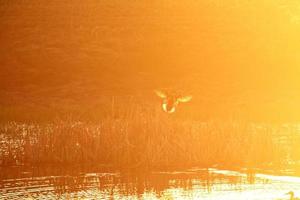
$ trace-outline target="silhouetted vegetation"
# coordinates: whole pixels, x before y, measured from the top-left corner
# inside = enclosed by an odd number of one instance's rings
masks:
[[[0,161],[1,165],[54,165],[63,164],[102,165],[114,168],[161,168],[195,166],[211,166],[215,165],[231,167],[279,166],[286,163],[288,159],[299,157],[299,151],[295,151],[297,142],[297,128],[290,125],[280,126],[261,124],[248,123],[236,120],[213,120],[204,122],[172,116],[164,113],[160,110],[153,110],[141,105],[132,103],[120,106],[112,102],[109,113],[97,122],[79,122],[75,117],[64,120],[57,120],[50,123],[24,123],[10,122],[2,123],[0,129],[0,136],[1,146]]]

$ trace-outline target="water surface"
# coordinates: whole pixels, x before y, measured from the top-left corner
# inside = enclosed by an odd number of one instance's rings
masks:
[[[289,199],[289,196],[284,194],[291,190],[300,195],[300,177],[287,175],[275,175],[259,173],[254,174],[250,173],[210,168],[208,169],[191,169],[183,171],[174,171],[143,173],[87,173],[75,175],[30,177],[30,174],[23,173],[23,178],[2,179],[0,182],[0,195],[2,199],[19,199],[23,198],[36,199],[72,199],[76,198],[83,199],[210,199],[208,200],[217,199],[229,200],[240,199],[262,200],[269,199]]]

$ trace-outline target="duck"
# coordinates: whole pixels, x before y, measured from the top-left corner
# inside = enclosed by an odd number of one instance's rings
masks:
[[[300,200],[300,198],[295,197],[295,195],[293,191],[288,191],[290,192],[286,193],[286,195],[290,195],[290,200]]]
[[[176,94],[177,93],[166,92],[159,90],[155,90],[156,95],[162,99],[162,109],[167,113],[174,113],[179,103],[183,103],[188,102],[192,99],[192,96],[190,95],[184,96]]]

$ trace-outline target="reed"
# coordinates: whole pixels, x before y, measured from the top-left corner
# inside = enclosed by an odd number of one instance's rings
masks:
[[[279,165],[285,162],[290,157],[298,157],[299,151],[290,150],[297,147],[293,144],[282,144],[281,140],[276,139],[282,129],[282,126],[275,126],[249,123],[237,120],[212,120],[203,122],[186,118],[177,118],[157,110],[149,109],[145,106],[137,104],[133,100],[123,107],[112,101],[109,115],[98,122],[82,122],[71,119],[57,120],[47,123],[26,123],[8,122],[0,124],[0,139],[1,143],[0,156],[0,165],[52,165],[69,164],[106,166],[119,169],[136,168],[161,168],[195,166],[212,166],[217,165],[231,167],[253,167],[271,165]],[[285,130],[288,134],[296,129]]]

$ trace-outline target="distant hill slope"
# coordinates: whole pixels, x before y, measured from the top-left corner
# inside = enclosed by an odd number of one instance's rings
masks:
[[[77,109],[90,102],[98,102],[100,97],[137,95],[144,96],[145,100],[153,100],[151,91],[156,88],[166,88],[180,89],[195,96],[192,106],[208,113],[215,109],[228,110],[240,109],[240,105],[246,105],[246,112],[257,112],[286,113],[285,116],[299,116],[294,108],[300,96],[299,66],[300,62],[298,52],[300,45],[299,35],[300,31],[297,1],[286,3],[279,1],[253,1],[249,2],[232,0],[228,1],[152,1],[119,1],[103,0],[71,1],[31,1],[5,0],[0,2],[0,103],[5,109],[30,105],[30,110],[54,104],[63,107],[74,105]]]

